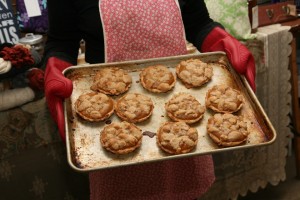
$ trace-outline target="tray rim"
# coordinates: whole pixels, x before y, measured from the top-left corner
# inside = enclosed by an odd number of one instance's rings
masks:
[[[273,144],[277,138],[277,133],[268,116],[250,86],[244,75],[239,74],[238,77],[240,77],[241,82],[246,88],[247,92],[251,99],[255,101],[255,104],[263,116],[266,116],[265,120],[266,124],[270,130],[274,134],[271,140],[262,143],[237,146],[222,148],[217,150],[212,150],[206,151],[202,153],[193,153],[174,155],[167,156],[158,160],[145,160],[141,162],[133,162],[127,163],[120,165],[113,165],[108,167],[88,168],[80,168],[75,165],[72,160],[71,151],[71,146],[70,141],[69,130],[67,121],[68,119],[66,114],[67,110],[66,100],[63,101],[64,116],[65,124],[65,132],[67,155],[67,159],[70,167],[76,171],[86,173],[84,172],[89,172],[101,170],[114,168],[146,163],[159,162],[167,160],[177,159],[195,156],[211,155],[226,152],[237,150],[246,149],[265,146]],[[200,53],[183,55],[163,57],[157,58],[143,59],[126,61],[105,63],[85,64],[71,66],[62,71],[64,76],[69,70],[76,69],[84,68],[101,67],[105,67],[118,65],[131,64],[139,64],[149,62],[166,61],[172,59],[182,59],[203,56],[209,55],[208,56],[221,55],[226,57],[226,53],[222,51],[214,51],[216,52]],[[231,66],[229,62],[227,64]]]

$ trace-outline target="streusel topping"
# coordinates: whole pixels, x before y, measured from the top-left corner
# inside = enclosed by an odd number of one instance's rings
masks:
[[[151,98],[145,95],[137,93],[128,93],[122,97],[118,100],[117,100],[115,108],[116,114],[122,119],[126,121],[134,123],[143,121],[147,119],[147,118],[151,116],[154,106],[153,102],[152,102]]]
[[[215,143],[221,146],[235,146],[240,144],[246,141],[249,134],[248,127],[250,122],[246,120],[243,116],[239,116],[225,113],[225,114],[218,113],[209,118],[208,120],[207,127],[207,131],[209,135]]]
[[[187,59],[189,60],[182,61],[177,65],[176,69],[176,73],[179,78],[184,84],[187,88],[199,87],[211,80],[211,79],[213,75],[213,70],[212,66],[208,65],[207,63],[203,62],[199,59]]]
[[[109,125],[105,126],[100,135],[100,141],[102,146],[109,151],[113,153],[120,154],[124,154],[129,153],[133,151],[141,145],[142,141],[142,131],[138,127],[133,124],[132,124],[125,121],[121,122],[115,122]]]
[[[112,115],[114,111],[114,103],[112,99],[106,95],[101,93],[91,92],[89,93],[83,94],[79,96],[75,103],[75,109],[78,114],[83,118],[90,121],[100,121],[106,119]]]
[[[204,105],[203,107],[198,100],[196,98],[189,94],[185,93],[177,93],[165,104],[165,108],[169,117],[173,120],[176,121],[182,121],[188,123],[193,123],[198,121],[202,118],[204,113],[206,109]]]
[[[175,86],[176,78],[176,77],[166,66],[162,65],[156,65],[154,66],[150,66],[144,69],[143,70],[140,74],[140,80],[143,87],[148,90],[152,92],[156,92],[158,93],[162,92],[166,92],[170,90]]]
[[[105,94],[112,95],[117,95],[121,94],[125,92],[131,87],[132,79],[130,75],[124,70],[116,67],[111,67],[109,68],[104,68],[99,70],[96,74],[93,81],[93,85],[91,87],[92,90],[101,92]]]
[[[198,133],[197,129],[191,127],[184,122],[167,122],[160,126],[160,127],[157,133],[157,143],[161,149],[169,153],[174,154],[178,154],[187,153],[194,149],[197,144],[198,140]]]
[[[232,113],[237,111],[242,107],[244,100],[243,95],[237,90],[225,85],[216,85],[209,89],[206,95],[206,106],[217,112],[226,113]]]

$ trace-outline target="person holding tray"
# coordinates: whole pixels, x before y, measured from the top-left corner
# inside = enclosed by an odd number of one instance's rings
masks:
[[[67,0],[63,1],[52,0],[48,2],[49,28],[48,37],[45,47],[44,55],[45,77],[45,95],[51,115],[57,124],[61,138],[65,141],[65,126],[62,102],[71,95],[73,87],[71,81],[63,76],[62,71],[68,67],[76,64],[80,42],[83,38],[86,44],[85,58],[87,63],[97,63],[121,61],[180,55],[187,54],[186,40],[192,43],[201,52],[225,51],[232,66],[239,73],[244,75],[255,92],[255,65],[253,57],[246,47],[225,31],[221,24],[213,21],[209,16],[204,0],[113,0]],[[173,199],[194,199],[202,196],[211,186],[215,179],[213,161],[211,155],[206,155],[172,160],[101,170],[89,173],[90,181],[90,199]]]

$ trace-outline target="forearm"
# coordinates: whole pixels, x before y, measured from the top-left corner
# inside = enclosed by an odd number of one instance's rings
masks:
[[[44,57],[43,55],[44,61],[46,61],[51,57],[56,57],[65,61],[69,62],[73,64],[76,64],[77,60],[79,45],[79,41],[61,42],[60,41],[48,39],[48,40],[45,46]]]
[[[81,40],[79,33],[77,23],[77,14],[75,10],[76,9],[72,9],[72,2],[68,0],[64,1],[56,0],[52,0],[47,2],[48,3],[49,23],[49,30],[47,34],[47,39],[44,52],[44,60],[47,61],[49,57],[57,57],[61,59],[69,62],[76,65],[77,60],[80,38]]]
[[[203,43],[205,39],[209,34],[215,27],[219,27],[223,29],[223,26],[220,24],[216,22],[211,22],[205,26],[200,30],[196,32],[193,38],[189,38],[192,40],[187,40],[193,43],[196,48],[197,48],[200,52],[202,48],[201,48]]]
[[[182,13],[182,17],[185,29],[186,35],[187,40],[192,43],[196,46],[198,50],[200,50],[203,42],[207,35],[209,34],[212,29],[218,26],[223,28],[222,25],[212,20],[210,17],[206,6],[204,0],[179,0],[181,8]]]

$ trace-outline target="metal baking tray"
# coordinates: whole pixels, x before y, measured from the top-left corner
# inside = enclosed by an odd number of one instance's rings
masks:
[[[238,75],[229,63],[225,53],[223,52],[213,52],[211,53],[200,53],[196,54],[141,60],[111,63],[95,64],[87,64],[75,66],[66,69],[63,73],[66,77],[73,81],[73,92],[71,96],[65,100],[64,105],[66,133],[67,158],[71,167],[77,171],[86,172],[108,168],[119,167],[130,165],[185,157],[202,155],[255,147],[266,145],[273,143],[276,138],[276,132],[258,100],[243,76]],[[196,123],[191,126],[197,128],[199,137],[197,146],[193,152],[179,155],[170,155],[160,150],[156,143],[156,136],[152,137],[146,134],[143,137],[141,147],[133,152],[126,155],[116,155],[103,149],[100,143],[100,132],[104,126],[112,122],[121,121],[114,113],[108,120],[101,122],[88,122],[80,118],[74,111],[74,103],[81,94],[89,92],[93,77],[100,68],[113,66],[118,67],[127,71],[132,77],[132,85],[128,92],[137,92],[145,94],[151,97],[155,107],[152,115],[148,120],[135,124],[145,132],[150,132],[155,133],[162,122],[170,120],[166,114],[164,108],[165,102],[171,98],[174,93],[181,92],[186,92],[191,94],[198,99],[201,104],[205,106],[205,96],[208,89],[217,84],[226,84],[242,92],[245,98],[245,103],[242,108],[237,114],[243,114],[248,116],[253,123],[247,143],[239,146],[222,148],[216,145],[209,137],[206,132],[207,119],[215,113],[209,109],[207,109],[202,120]],[[204,86],[197,88],[187,89],[178,78],[175,86],[172,91],[165,93],[157,94],[146,91],[141,85],[139,81],[139,74],[142,69],[151,65],[162,64],[167,66],[175,75],[175,67],[179,62],[191,58],[198,58],[212,65],[214,73],[212,80]],[[120,97],[116,95],[115,99]]]

